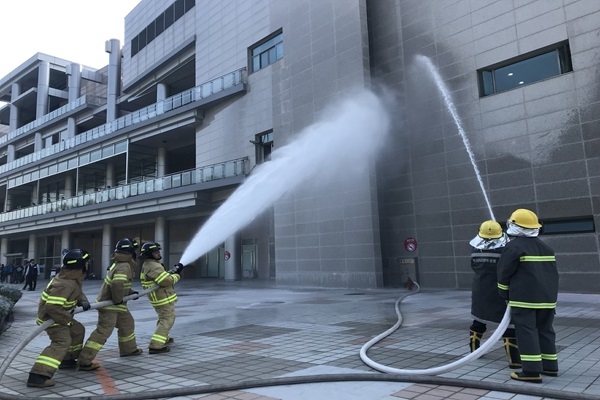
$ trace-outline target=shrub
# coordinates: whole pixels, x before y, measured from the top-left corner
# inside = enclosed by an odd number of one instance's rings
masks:
[[[5,297],[13,303],[13,306],[22,296],[22,292],[18,289],[14,287],[6,285],[0,285],[0,297]]]
[[[6,330],[10,325],[12,315],[11,312],[13,306],[13,302],[6,297],[0,296],[0,334]]]

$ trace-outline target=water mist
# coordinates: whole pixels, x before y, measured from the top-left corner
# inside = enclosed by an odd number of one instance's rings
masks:
[[[371,92],[362,92],[330,108],[323,119],[302,130],[292,142],[274,151],[270,160],[258,166],[247,180],[224,202],[206,222],[191,241],[184,252],[180,261],[184,265],[189,264],[221,243],[249,223],[285,194],[309,182],[320,181],[348,173],[348,168],[367,167],[383,144],[389,128],[390,120],[382,100]]]

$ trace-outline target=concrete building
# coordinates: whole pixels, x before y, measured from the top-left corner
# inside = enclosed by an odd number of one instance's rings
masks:
[[[561,275],[561,290],[599,293],[600,245],[595,227],[599,213],[600,141],[600,89],[599,66],[600,3],[594,0],[485,1],[479,0],[239,0],[227,2],[208,0],[142,0],[125,19],[125,41],[107,40],[107,66],[99,71],[38,53],[0,81],[0,100],[9,103],[0,110],[0,255],[3,263],[17,263],[30,258],[38,259],[46,276],[59,264],[62,248],[86,247],[94,255],[94,275],[103,276],[116,240],[125,236],[161,243],[166,265],[177,262],[200,227],[271,152],[292,141],[299,131],[317,121],[326,105],[344,97],[357,88],[391,91],[400,104],[393,116],[392,141],[370,169],[342,176],[330,190],[301,190],[285,195],[251,223],[196,260],[186,271],[187,276],[226,279],[274,279],[283,284],[356,288],[406,285],[408,275],[425,287],[469,288],[471,278],[469,241],[482,221],[493,217],[502,223],[516,207],[537,211],[544,225],[545,239],[556,249]],[[450,93],[445,99],[426,64],[429,58]]]

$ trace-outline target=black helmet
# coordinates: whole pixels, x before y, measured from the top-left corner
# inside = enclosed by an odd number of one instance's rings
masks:
[[[74,249],[68,251],[63,257],[62,263],[64,268],[70,270],[81,269],[85,271],[87,262],[89,261],[90,256],[88,252],[84,250],[78,249]]]
[[[140,253],[148,257],[150,257],[152,253],[152,252],[161,250],[161,245],[155,242],[146,242],[141,246]]]
[[[115,248],[115,252],[130,254],[135,255],[136,250],[140,247],[139,246],[138,242],[134,239],[130,238],[124,238],[120,240],[116,244]]]

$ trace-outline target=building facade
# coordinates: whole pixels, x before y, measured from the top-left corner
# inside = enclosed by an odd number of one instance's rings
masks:
[[[599,293],[600,251],[595,225],[599,213],[600,139],[600,87],[598,69],[600,6],[595,0],[511,1],[438,0],[268,0],[223,2],[208,0],[142,1],[125,18],[125,41],[107,40],[107,67],[95,70],[39,52],[0,81],[0,140],[0,258],[6,264],[36,258],[49,276],[64,248],[84,247],[94,254],[93,275],[101,277],[109,264],[114,242],[125,236],[162,244],[165,265],[177,263],[197,231],[274,150],[292,142],[300,131],[318,121],[327,106],[360,88],[391,94],[397,103],[392,116],[391,140],[379,158],[362,171],[341,175],[329,190],[307,188],[288,193],[243,228],[194,261],[185,276],[224,279],[274,279],[280,284],[356,288],[406,286],[409,277],[425,287],[469,288],[471,279],[469,242],[483,220],[494,218],[503,223],[515,208],[529,208],[537,212],[544,225],[544,238],[557,250],[562,290]]]

